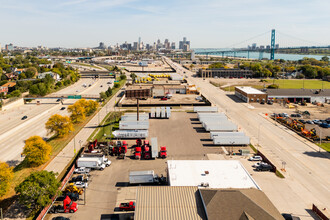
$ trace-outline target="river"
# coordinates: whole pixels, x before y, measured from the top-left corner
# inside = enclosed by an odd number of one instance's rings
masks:
[[[316,60],[321,60],[322,57],[324,57],[324,55],[313,55],[293,54],[287,54],[275,53],[274,55],[275,59],[281,59],[295,61],[303,59],[304,57],[313,58],[318,59]],[[244,51],[240,52],[236,52],[235,57],[247,58],[252,59],[256,59],[265,58],[270,59],[270,53],[266,52],[261,53],[261,54],[258,52],[251,52]],[[199,48],[194,50],[197,55],[200,52],[212,52],[218,50],[216,49],[207,49]],[[234,53],[225,53],[224,56],[234,57]],[[222,53],[213,53],[212,55],[222,56]],[[230,51],[230,49],[218,49],[219,51],[223,51],[227,50]]]

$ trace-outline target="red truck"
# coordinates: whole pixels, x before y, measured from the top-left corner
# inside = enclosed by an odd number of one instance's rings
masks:
[[[127,203],[120,203],[119,210],[122,211],[135,211],[135,202],[131,201]]]
[[[150,141],[146,140],[145,139],[144,144],[142,149],[143,153],[143,159],[151,159],[151,151],[150,147],[149,142]]]
[[[164,159],[165,158],[167,157],[167,151],[166,146],[161,146],[160,148],[159,157]]]
[[[63,206],[61,205],[54,205],[50,208],[49,212],[52,213],[69,213],[67,212],[73,213],[77,211],[78,210],[78,206],[77,203],[73,202],[69,197],[70,196],[66,196],[66,197],[63,201]]]
[[[137,146],[136,146],[134,155],[135,159],[141,159],[141,150],[142,152],[141,147]]]

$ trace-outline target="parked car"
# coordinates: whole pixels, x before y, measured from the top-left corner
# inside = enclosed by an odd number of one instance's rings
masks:
[[[120,203],[119,210],[122,211],[134,211],[135,209],[135,202],[131,201],[127,203]]]
[[[25,115],[20,119],[23,120],[27,119],[27,116]]]
[[[160,99],[166,101],[168,98],[167,97],[163,97]]]
[[[57,99],[56,102],[60,102],[60,99]]]
[[[248,160],[251,161],[262,161],[262,157],[258,155],[256,155],[254,156],[249,158]]]
[[[306,121],[302,119],[299,119],[298,121],[304,124],[306,124]]]
[[[88,187],[88,183],[86,182],[75,182],[74,185],[79,188],[87,188]]]
[[[268,105],[273,105],[273,102],[269,100],[267,102]]]
[[[286,113],[282,113],[283,117],[288,117],[290,116]]]
[[[90,169],[89,168],[81,167],[80,168],[76,168],[74,171],[74,173],[84,174],[88,174],[90,171]]]
[[[314,124],[311,120],[307,120],[306,123],[309,124]]]
[[[257,162],[259,163],[255,163],[255,164],[251,166],[253,167],[257,167],[261,165],[261,164],[270,165],[268,163],[262,162]]]
[[[79,175],[75,177],[71,177],[73,178],[69,181],[69,183],[74,182],[72,183],[77,182],[88,182],[88,177],[86,176],[85,178],[83,175]]]
[[[112,84],[112,82],[110,81],[108,82],[106,83],[108,84]]]
[[[300,220],[300,218],[295,216],[293,216],[290,214],[286,213],[282,213],[283,218],[286,220]]]
[[[56,216],[58,217],[53,217],[52,220],[69,220],[71,219],[61,216]]]
[[[100,87],[103,87],[103,85],[100,85]]]
[[[272,166],[268,164],[261,163],[260,165],[256,167],[256,171],[271,171],[272,170]]]
[[[56,198],[56,201],[62,201],[67,197],[65,196],[69,196],[69,198],[73,201],[77,201],[79,198],[79,193],[67,192],[68,193],[64,193],[60,196]]]
[[[330,124],[326,123],[323,123],[319,125],[320,127],[325,128],[330,128]]]
[[[312,121],[314,122],[312,123],[319,125],[323,123],[319,120],[317,119],[316,119]]]
[[[289,116],[294,117],[300,117],[298,118],[302,117],[300,114],[292,114]]]
[[[67,107],[63,107],[59,110],[65,110],[66,108]]]

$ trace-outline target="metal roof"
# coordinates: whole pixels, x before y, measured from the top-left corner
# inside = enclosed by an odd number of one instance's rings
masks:
[[[241,163],[240,161],[236,160],[168,160],[168,178],[170,186],[197,186],[203,188],[202,183],[208,185],[208,188],[255,188],[260,189],[260,188]]]
[[[234,87],[237,88],[242,91],[246,93],[247,94],[267,94],[257,89],[250,87],[242,87],[236,86],[238,87]]]
[[[160,186],[142,186],[137,188],[137,192],[135,214],[134,219],[137,220],[187,220],[185,219],[193,220],[197,220],[206,219],[206,217],[200,194],[197,187],[182,187]]]
[[[330,97],[330,89],[317,90],[315,89],[269,89],[265,92],[267,92],[268,96],[273,97],[275,96],[290,97]]]

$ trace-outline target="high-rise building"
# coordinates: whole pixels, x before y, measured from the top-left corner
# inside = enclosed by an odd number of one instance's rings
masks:
[[[102,42],[100,42],[99,45],[98,49],[106,49],[106,45]]]
[[[279,49],[279,44],[275,44],[275,48],[278,49]]]
[[[139,50],[138,49],[138,42],[134,42],[133,44],[133,48],[131,48],[135,51]]]
[[[188,52],[190,49],[190,48],[189,44],[184,44],[183,50],[184,52]]]
[[[139,37],[138,42],[138,46],[137,50],[141,50],[141,37]]]
[[[190,49],[190,41],[187,41],[185,36],[183,39],[183,41],[179,41],[179,49],[185,50],[184,49],[184,45],[188,45]]]
[[[8,44],[10,45],[5,45],[5,50],[9,51],[14,50],[14,47],[12,43]]]
[[[253,43],[251,48],[252,50],[256,50],[257,46],[257,44],[255,43]]]
[[[175,42],[172,42],[171,45],[171,49],[174,50],[176,49],[175,44]]]

